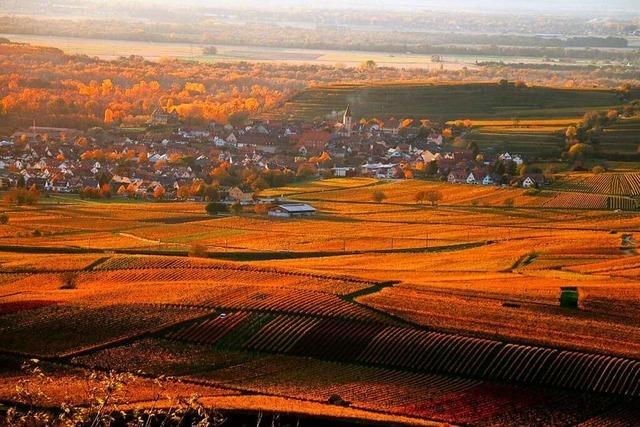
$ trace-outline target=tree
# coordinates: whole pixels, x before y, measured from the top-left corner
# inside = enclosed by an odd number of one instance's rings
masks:
[[[431,190],[427,192],[427,200],[430,202],[432,206],[437,206],[439,202],[443,199],[443,197],[442,193],[438,190]]]
[[[573,159],[579,160],[587,157],[592,153],[592,148],[590,145],[583,143],[577,143],[573,144],[569,150],[569,156]]]
[[[427,195],[426,191],[419,191],[414,197],[414,201],[417,203],[421,204],[422,203],[427,199]]]
[[[206,55],[216,55],[218,52],[217,48],[214,46],[205,46],[203,49],[203,54]]]
[[[436,175],[434,174],[438,173],[438,165],[436,160],[433,160],[429,162],[426,167],[426,171],[425,171],[427,175]]]
[[[104,120],[103,120],[105,125],[109,125],[113,124],[114,120],[114,115],[113,111],[109,108],[107,108],[104,113]]]
[[[77,277],[76,273],[72,272],[65,272],[60,275],[60,278],[61,282],[60,289],[65,290],[69,290],[76,289],[77,287]]]
[[[105,183],[100,186],[100,193],[103,198],[110,198],[111,196],[111,188],[109,184],[107,183]]]
[[[605,172],[605,168],[601,165],[597,165],[593,167],[592,172],[592,173],[596,174],[600,174],[604,172]]]
[[[206,212],[210,215],[216,215],[229,212],[229,210],[225,204],[223,203],[216,202],[212,202],[207,204],[205,208]]]
[[[185,185],[181,186],[180,186],[177,191],[177,197],[182,200],[186,200],[189,196],[189,188]]]
[[[372,193],[372,200],[378,203],[380,203],[384,201],[387,197],[385,193],[384,192],[380,190],[377,190]]]
[[[19,205],[33,205],[37,204],[40,196],[39,191],[32,186],[28,191],[24,188],[15,188],[6,193],[4,199],[8,203]]]
[[[237,216],[241,214],[243,209],[241,204],[238,202],[234,202],[229,208],[229,210],[232,214]]]
[[[205,200],[213,202],[221,200],[220,199],[220,192],[219,187],[220,186],[216,185],[211,184],[213,185],[204,185],[203,195],[204,195]]]
[[[201,244],[196,243],[192,243],[190,247],[188,253],[189,257],[193,257],[206,258],[208,257],[208,252],[207,247]]]
[[[361,63],[360,68],[367,71],[373,71],[376,69],[377,65],[375,61],[371,60],[368,60]]]
[[[524,176],[528,171],[527,165],[523,163],[517,166],[517,172],[519,176]]]
[[[9,216],[5,213],[0,213],[0,225],[5,225],[9,223]]]
[[[256,204],[254,208],[254,213],[258,214],[259,215],[267,215],[269,211],[272,206],[268,204],[263,204],[265,203],[261,204]]]
[[[514,206],[515,202],[513,198],[509,198],[505,199],[503,204],[504,204],[505,207],[510,209],[511,208]]]
[[[160,200],[164,197],[166,192],[163,186],[158,184],[154,189],[153,194],[154,199],[159,200]]]
[[[249,113],[245,111],[241,111],[232,114],[228,116],[228,123],[235,127],[240,127],[245,126],[249,118]]]

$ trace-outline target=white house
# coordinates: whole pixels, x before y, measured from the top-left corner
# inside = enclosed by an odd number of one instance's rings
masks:
[[[522,187],[525,188],[530,188],[538,186],[536,181],[533,177],[529,176],[528,176],[523,180],[522,185]]]
[[[238,140],[234,133],[232,132],[225,138],[226,142],[232,145],[237,145]]]
[[[440,158],[440,154],[433,154],[430,150],[426,150],[421,153],[422,160],[423,158],[424,163],[429,163]]]
[[[485,172],[477,171],[476,172],[472,172],[468,174],[467,181],[466,179],[467,184],[479,184],[483,183],[484,179],[486,176]]]
[[[441,134],[436,135],[438,136],[430,136],[427,138],[427,142],[430,143],[435,144],[439,146],[442,145],[443,141],[443,138]]]
[[[308,216],[312,216],[316,214],[316,209],[311,206],[307,204],[281,204],[270,209],[268,213],[269,217],[282,218],[303,217]]]
[[[397,165],[393,164],[386,164],[377,163],[373,164],[365,164],[361,166],[361,173],[368,175],[372,175],[379,178],[391,178],[395,177]]]
[[[488,174],[483,178],[482,183],[484,185],[491,185],[495,184],[495,181],[491,174]]]
[[[334,167],[333,169],[332,167],[333,175],[336,177],[346,177],[351,173],[355,172],[355,168],[351,167]]]

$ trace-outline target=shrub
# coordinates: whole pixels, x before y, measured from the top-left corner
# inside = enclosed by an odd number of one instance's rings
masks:
[[[208,256],[208,252],[207,247],[201,244],[193,243],[190,247],[188,255],[191,257],[207,258]]]
[[[206,205],[205,209],[209,215],[217,215],[219,214],[228,212],[228,209],[226,205],[222,203],[216,202],[211,202]]]
[[[427,199],[431,204],[433,206],[437,206],[437,205],[443,198],[443,197],[442,193],[438,190],[431,190],[427,192]]]
[[[272,206],[269,204],[257,204],[256,206],[255,204],[254,211],[255,213],[261,215],[267,215],[269,211],[269,210]]]
[[[380,203],[384,201],[387,197],[385,193],[384,192],[380,190],[377,190],[373,192],[372,196],[372,200],[378,203]]]
[[[18,205],[35,205],[38,201],[40,194],[38,190],[34,187],[30,188],[32,189],[18,188],[13,189],[6,193],[5,198],[5,202]]]
[[[60,277],[62,284],[60,285],[60,289],[63,290],[69,290],[76,289],[77,287],[77,277],[76,273],[72,272],[65,272],[60,275]]]
[[[239,215],[241,214],[243,209],[242,206],[239,202],[235,202],[229,207],[229,211],[234,215]]]

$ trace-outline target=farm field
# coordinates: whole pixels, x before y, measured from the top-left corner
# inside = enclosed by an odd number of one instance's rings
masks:
[[[433,62],[431,55],[421,54],[315,49],[284,48],[260,46],[226,45],[220,44],[216,45],[218,51],[216,55],[206,55],[201,51],[206,45],[199,44],[96,39],[75,37],[47,36],[24,34],[0,34],[1,37],[5,37],[15,42],[56,47],[69,54],[77,54],[93,56],[108,60],[116,59],[122,56],[137,55],[149,60],[159,60],[163,58],[174,58],[207,62],[219,62],[244,61],[295,64],[309,64],[331,66],[338,64],[356,67],[364,61],[372,60],[381,66],[403,68],[419,68],[427,70],[445,69],[450,70],[459,70],[465,67],[471,69],[476,67],[476,62],[505,60],[526,63],[545,63],[541,57],[505,57],[485,55],[467,55],[457,54],[445,55],[442,62]]]
[[[639,420],[633,405],[640,396],[640,385],[630,379],[640,377],[640,260],[636,247],[640,218],[635,209],[615,211],[600,205],[548,205],[562,197],[574,202],[589,198],[635,198],[636,173],[563,174],[552,187],[541,192],[410,180],[334,179],[301,183],[264,193],[313,204],[320,212],[312,218],[280,220],[247,213],[237,216],[207,216],[202,203],[121,202],[116,199],[105,203],[58,196],[31,207],[2,206],[10,221],[0,229],[4,238],[0,247],[0,355],[15,364],[23,357],[43,359],[49,376],[68,380],[73,394],[82,370],[123,371],[133,375],[129,388],[134,392],[151,378],[169,376],[180,380],[175,394],[183,396],[191,389],[215,407],[249,411],[267,407],[267,400],[292,409],[292,413],[414,425],[445,423],[456,425],[526,424],[530,420],[559,425],[604,425],[613,420]],[[577,310],[559,306],[560,287],[577,286],[579,294]],[[415,203],[416,192],[437,190],[444,196],[437,206]],[[8,383],[25,377],[0,371],[0,400],[12,396]],[[193,244],[203,245],[209,256],[187,256]],[[154,398],[143,393],[129,407],[147,404]],[[372,200],[374,189],[388,196],[380,203]]]

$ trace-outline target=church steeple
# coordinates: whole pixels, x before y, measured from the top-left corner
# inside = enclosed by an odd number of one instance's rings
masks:
[[[348,136],[352,136],[351,135],[353,128],[352,117],[351,110],[349,105],[347,105],[343,117],[343,127]]]

